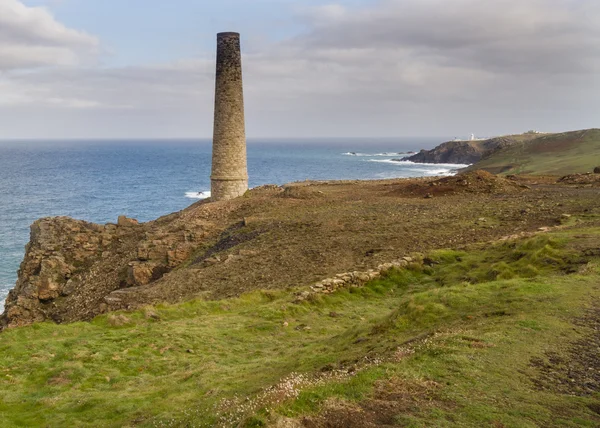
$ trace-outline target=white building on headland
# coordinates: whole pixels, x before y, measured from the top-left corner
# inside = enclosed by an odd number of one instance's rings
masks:
[[[490,139],[492,137],[479,138],[475,136],[476,135],[472,133],[469,138],[465,139],[457,137],[455,137],[452,141],[458,142],[463,141],[482,141]],[[545,135],[550,134],[549,132],[545,132],[534,130],[530,130],[518,135]],[[509,136],[513,134],[508,134],[506,135],[501,135],[504,136]]]
[[[479,138],[475,136],[476,135],[472,133],[469,138],[465,139],[460,138],[458,137],[454,138],[453,142],[454,141],[482,141],[488,139],[486,138]]]

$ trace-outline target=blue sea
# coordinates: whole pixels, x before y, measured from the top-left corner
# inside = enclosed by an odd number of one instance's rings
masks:
[[[208,196],[210,188],[211,145],[209,140],[187,141],[0,141],[0,312],[9,289],[13,287],[29,236],[29,226],[38,218],[50,216],[67,216],[99,223],[116,222],[118,216],[123,214],[145,222],[182,209],[199,199]],[[357,179],[374,179],[451,174],[456,165],[430,165],[395,162],[391,159],[402,157],[401,153],[433,147],[444,140],[440,138],[405,139],[381,139],[258,141],[248,141],[248,164],[251,187],[272,183],[279,185],[298,180]]]

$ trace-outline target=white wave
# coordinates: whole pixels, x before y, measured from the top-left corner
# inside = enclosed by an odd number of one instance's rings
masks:
[[[386,163],[399,165],[403,164],[407,164],[408,162],[403,161],[399,161],[390,159],[370,159],[367,161],[371,162]]]
[[[454,175],[456,174],[456,170],[446,169],[433,169],[435,170],[430,170],[422,171],[428,176],[445,176]]]
[[[388,159],[369,159],[368,162],[376,162],[407,166],[411,166],[420,167],[427,171],[431,170],[428,168],[445,168],[456,169],[465,168],[471,165],[469,164],[439,164],[423,163],[419,163],[408,161],[403,161]]]
[[[202,199],[206,199],[210,197],[212,192],[208,191],[203,191],[205,192],[186,192],[185,195],[186,198],[202,200]]]
[[[417,174],[423,176],[449,176],[456,175],[458,169],[465,168],[471,165],[463,164],[435,164],[417,163],[409,161],[401,161],[389,159],[370,159],[367,161],[390,164],[402,167],[405,172],[412,174]]]
[[[393,152],[377,153],[373,154],[354,152],[347,152],[342,154],[347,156],[368,157],[391,157],[396,156],[407,155],[408,153],[397,152]]]
[[[9,290],[13,289],[15,285],[16,284],[1,284],[0,287],[0,314],[2,314],[4,310],[5,306],[4,306]]]

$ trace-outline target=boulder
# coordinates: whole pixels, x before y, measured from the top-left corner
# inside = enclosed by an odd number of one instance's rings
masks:
[[[148,284],[152,281],[154,269],[156,266],[155,264],[147,263],[133,262],[129,264],[128,275],[128,284],[132,286],[139,286]]]
[[[121,215],[121,216],[118,217],[118,223],[117,221],[118,226],[125,227],[130,227],[139,225],[139,224],[138,220]]]

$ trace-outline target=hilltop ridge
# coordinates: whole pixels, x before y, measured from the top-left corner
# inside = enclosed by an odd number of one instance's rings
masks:
[[[527,141],[522,141],[498,148],[485,154],[479,162],[468,169],[483,169],[492,173],[513,174],[562,175],[591,172],[600,165],[600,128],[583,130],[552,134],[542,135]]]
[[[496,151],[520,142],[525,142],[536,138],[540,135],[527,133],[525,134],[511,135],[496,137],[484,140],[462,140],[445,142],[430,150],[422,150],[416,154],[402,159],[402,161],[409,161],[419,163],[434,163],[473,164],[485,157]]]
[[[542,134],[530,133],[497,137],[485,140],[467,141],[451,141],[443,143],[431,150],[423,150],[412,156],[406,157],[400,160],[421,163],[442,163],[471,164],[465,171],[483,170],[496,174],[564,175],[591,172],[600,165],[600,129],[591,129],[549,134]]]

